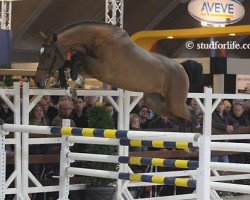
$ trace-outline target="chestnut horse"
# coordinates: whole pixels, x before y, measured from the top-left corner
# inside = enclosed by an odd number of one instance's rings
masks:
[[[34,78],[35,82],[40,86],[44,86],[46,74],[55,72],[64,66],[66,60],[65,56],[67,52],[77,52],[83,55],[81,63],[77,65],[77,69],[78,73],[84,76],[86,74],[103,82],[119,88],[131,91],[143,92],[145,105],[152,109],[157,114],[167,116],[175,116],[184,119],[190,119],[189,113],[186,106],[186,100],[189,88],[189,79],[184,67],[173,60],[161,55],[147,51],[136,44],[132,41],[126,31],[118,27],[100,22],[77,22],[69,25],[63,28],[52,36],[46,39],[40,51],[39,63],[36,74]]]

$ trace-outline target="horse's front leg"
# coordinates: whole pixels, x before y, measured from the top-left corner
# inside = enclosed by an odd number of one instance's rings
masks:
[[[60,86],[65,91],[66,95],[70,97],[75,98],[77,97],[77,93],[75,87],[75,85],[73,84],[69,87],[67,83],[67,82],[64,71],[64,67],[62,67],[57,71],[59,72],[59,76]]]
[[[59,74],[60,87],[66,90],[68,89],[68,87],[65,75],[64,71],[64,67],[62,67],[58,70]]]

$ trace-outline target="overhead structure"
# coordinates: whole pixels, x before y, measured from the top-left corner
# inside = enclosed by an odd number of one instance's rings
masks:
[[[12,2],[16,0],[0,0],[1,4],[1,14],[0,12],[1,16],[0,21],[1,29],[6,30],[11,30],[11,24],[12,8]]]
[[[105,7],[106,5],[105,12],[105,22],[108,23],[119,26],[119,27],[123,28],[123,20],[124,4],[124,0],[106,0],[106,2]]]
[[[250,35],[250,25],[240,25],[236,26],[231,26],[219,28],[215,27],[197,28],[183,29],[163,30],[159,30],[141,31],[134,34],[131,37],[137,44],[145,49],[150,50],[153,44],[154,44],[158,41],[164,39],[173,39],[186,38],[184,39],[191,38],[195,38],[216,37],[226,37],[231,35],[229,34],[234,34],[234,36],[243,36]]]

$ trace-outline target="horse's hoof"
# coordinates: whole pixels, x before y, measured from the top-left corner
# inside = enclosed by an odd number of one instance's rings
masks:
[[[71,91],[72,97],[73,99],[77,98],[77,93],[76,89],[74,89],[70,88],[70,93]]]
[[[64,89],[65,92],[67,96],[73,98],[73,99],[77,98],[77,91],[75,89],[68,87],[68,89]]]

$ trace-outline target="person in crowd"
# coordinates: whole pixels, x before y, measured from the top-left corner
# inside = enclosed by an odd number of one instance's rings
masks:
[[[234,129],[238,127],[239,127],[239,123],[228,113],[225,111],[225,107],[223,101],[221,101],[216,108],[212,115],[212,127],[217,129],[227,131],[229,133],[233,132]]]
[[[87,110],[85,108],[86,105],[83,97],[77,97],[77,98],[73,100],[73,109],[72,113],[71,118],[75,123],[76,127],[80,127],[84,128],[88,127],[88,117]]]
[[[110,115],[113,120],[115,128],[117,129],[118,118],[117,113],[118,112],[115,112],[113,105],[109,103],[106,103],[105,106],[106,110],[108,111]]]
[[[137,130],[141,128],[140,125],[140,119],[139,115],[135,114],[137,113],[134,113],[130,114],[130,130]]]
[[[52,119],[56,117],[58,115],[58,111],[55,107],[51,105],[50,101],[50,97],[48,96],[44,96],[39,102],[38,104],[43,108],[45,113],[45,117],[47,121],[48,125],[52,125]]]
[[[231,112],[232,105],[231,104],[228,100],[224,100],[223,103],[224,103],[225,111],[229,113],[230,112]]]
[[[237,120],[240,126],[245,126],[245,127],[250,125],[249,119],[248,118],[245,113],[245,106],[242,101],[238,101],[233,105],[232,114],[235,120]],[[231,155],[229,158],[231,162],[236,163],[246,163],[246,161],[249,156],[248,156],[245,154],[242,154],[238,155]],[[234,140],[234,142],[244,143],[248,141],[245,140]]]
[[[148,127],[148,123],[149,125],[150,120],[148,119],[150,110],[149,109],[148,107],[144,106],[143,106],[140,111],[139,113],[140,121],[140,125],[141,129],[147,129]]]
[[[241,102],[236,102],[233,106],[232,112],[234,119],[236,119],[238,122],[240,126],[248,126],[250,125],[249,120],[245,114],[245,107],[243,103]]]
[[[30,120],[29,124],[32,125],[47,126],[47,122],[44,115],[44,111],[42,107],[38,104],[32,109],[32,110],[30,113]],[[43,177],[41,177],[42,165],[40,164],[31,164],[30,167],[31,172],[35,175],[35,177],[39,179]],[[42,154],[42,146],[38,144],[34,144],[29,146],[29,153],[32,155],[38,155]],[[36,136],[36,134],[31,134],[32,137],[32,135]]]
[[[69,96],[65,95],[61,96],[60,96],[58,101],[58,105],[60,102],[67,101],[73,102],[72,101],[72,100]]]
[[[59,102],[58,109],[58,116],[55,117],[52,121],[52,126],[57,126],[62,127],[63,118],[64,119],[70,119],[70,123],[70,127],[75,127],[75,124],[73,120],[69,118],[71,117],[71,114],[73,109],[72,102],[68,100],[63,101]],[[59,154],[61,146],[59,145],[54,145],[52,150],[53,154]],[[56,165],[53,165],[53,170],[55,175],[57,175],[59,174],[59,170],[60,168],[58,164],[54,164]]]
[[[89,109],[90,109],[96,106],[97,104],[97,97],[95,96],[87,96],[86,99],[86,108]]]
[[[45,118],[44,111],[43,107],[39,104],[37,104],[32,110],[30,113],[30,117],[29,124],[33,125],[46,126],[47,126],[47,122]]]
[[[5,102],[5,101],[0,98],[0,117],[4,123],[11,123],[11,125],[14,121],[14,116],[13,112]]]
[[[193,98],[189,99],[187,99],[186,103],[190,113],[193,120],[194,121],[196,117],[197,114],[201,112],[201,111],[195,99]]]
[[[203,113],[201,112],[197,114],[196,117],[195,124],[196,122],[195,127],[197,129],[199,129],[203,127]]]
[[[245,100],[244,106],[245,104],[245,109],[244,113],[247,117],[250,122],[250,99],[246,99],[248,100]]]
[[[173,120],[171,118],[159,115],[157,116],[156,116],[149,122],[148,127],[150,129],[159,129],[170,128],[174,128],[175,126]]]
[[[238,126],[239,128],[239,123],[228,113],[225,110],[224,102],[222,101],[220,101],[212,115],[212,128],[218,129],[220,130],[228,132],[226,133],[232,133]],[[227,156],[215,156],[210,160],[213,162],[229,162],[229,157]]]
[[[53,174],[54,174],[54,170],[53,165],[48,163],[43,163],[45,164],[30,164],[30,167],[29,165],[30,170],[37,179],[39,180],[46,177],[47,178]],[[30,117],[29,124],[32,125],[47,126],[47,121],[45,117],[45,113],[44,110],[41,105],[37,104],[32,110],[30,113]],[[43,154],[47,155],[52,153],[52,149],[50,144],[42,144],[44,145],[38,144],[34,144],[29,146],[29,154],[32,155],[39,155]],[[39,194],[30,194],[30,196],[32,195],[32,199],[38,199],[42,198]],[[48,199],[55,199],[54,196],[56,194],[50,193],[46,195]],[[31,136],[37,136],[37,134],[31,134]]]
[[[58,116],[55,117],[52,121],[52,125],[55,126],[62,126],[62,120],[65,119],[70,119],[70,125],[71,127],[75,127],[75,124],[73,120],[69,118],[71,117],[71,114],[73,109],[71,101],[67,100],[63,101],[60,101],[59,104],[58,112]]]

